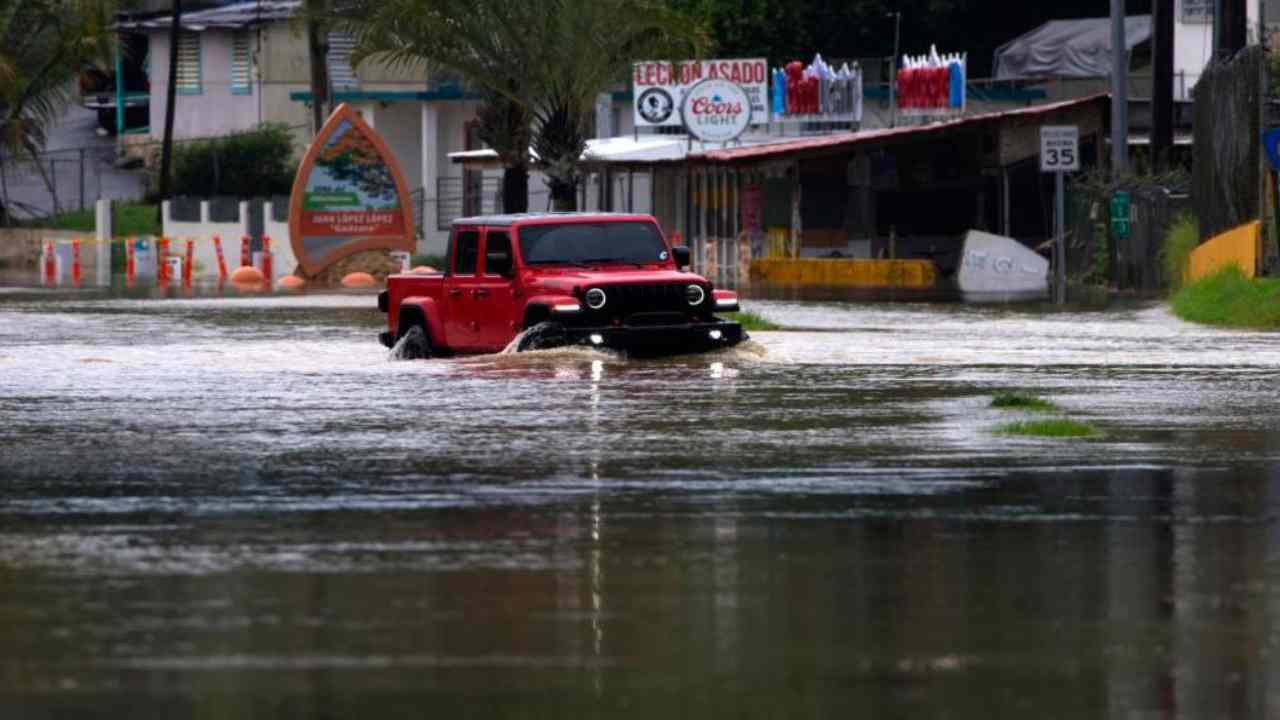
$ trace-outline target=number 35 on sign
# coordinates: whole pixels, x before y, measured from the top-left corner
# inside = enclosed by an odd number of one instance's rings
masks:
[[[1041,172],[1076,172],[1080,170],[1079,131],[1078,126],[1043,126],[1040,130],[1041,149],[1040,154]]]

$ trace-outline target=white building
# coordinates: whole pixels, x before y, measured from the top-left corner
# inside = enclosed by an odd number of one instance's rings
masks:
[[[294,130],[300,155],[312,136],[309,64],[306,38],[300,26],[289,21],[301,4],[299,0],[255,0],[184,13],[181,22],[174,134],[179,141],[215,137],[268,122],[285,123]],[[461,164],[450,162],[449,153],[483,148],[477,136],[476,98],[453,85],[429,83],[425,72],[365,63],[354,69],[350,62],[351,40],[336,33],[329,38],[328,66],[334,102],[351,103],[384,138],[399,162],[410,190],[421,230],[420,252],[443,253],[449,219],[494,210],[501,179],[499,169],[466,172]],[[129,59],[145,65],[151,94],[149,130],[145,134],[122,137],[122,143],[159,145],[163,133],[167,90],[170,16],[168,10],[123,17],[116,27],[122,34],[146,36],[146,57]],[[625,96],[609,103],[601,118],[619,133],[631,133],[631,115]],[[539,175],[530,177],[530,209],[545,209],[549,194]]]

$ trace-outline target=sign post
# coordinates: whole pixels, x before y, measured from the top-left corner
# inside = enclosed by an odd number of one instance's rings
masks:
[[[1080,171],[1079,132],[1078,126],[1043,126],[1040,133],[1041,145],[1040,159],[1041,171],[1055,174],[1055,291],[1054,295],[1056,304],[1065,304],[1066,295],[1065,208],[1065,173]]]

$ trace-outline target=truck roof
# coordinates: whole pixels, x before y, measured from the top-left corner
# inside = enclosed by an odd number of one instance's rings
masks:
[[[653,221],[652,215],[629,213],[601,212],[548,212],[538,213],[499,214],[459,218],[452,221],[451,225],[467,225],[508,226],[519,223],[534,222],[587,222],[595,220],[634,221]]]

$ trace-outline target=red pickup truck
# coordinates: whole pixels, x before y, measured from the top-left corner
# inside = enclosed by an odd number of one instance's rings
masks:
[[[387,329],[379,338],[386,347],[399,347],[399,356],[412,358],[503,351],[518,337],[517,351],[578,344],[641,354],[693,352],[732,346],[746,338],[740,324],[718,318],[715,313],[738,311],[737,293],[714,289],[707,279],[687,271],[689,249],[668,246],[654,218],[646,215],[590,213],[505,215],[459,219],[453,223],[446,269],[437,274],[400,274],[391,276],[377,302],[387,317]]]

